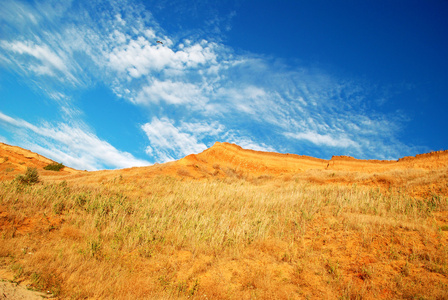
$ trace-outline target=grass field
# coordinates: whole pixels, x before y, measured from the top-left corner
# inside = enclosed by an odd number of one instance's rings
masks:
[[[169,176],[160,176],[131,180],[125,176],[104,176],[84,184],[79,180],[56,181],[53,177],[35,184],[24,184],[16,180],[0,182],[0,265],[14,275],[14,281],[31,280],[31,288],[50,291],[56,298],[67,299],[171,299],[182,298],[205,299],[382,299],[400,298],[411,299],[448,299],[448,199],[445,192],[448,185],[445,170],[421,176],[409,172],[383,174],[383,180],[399,183],[388,187],[351,184],[344,172],[309,172],[307,177],[295,176],[280,178],[261,177],[249,180],[241,176],[210,180],[185,180]],[[417,187],[437,179],[438,185],[423,196],[417,196]],[[335,183],[322,184],[333,178]]]

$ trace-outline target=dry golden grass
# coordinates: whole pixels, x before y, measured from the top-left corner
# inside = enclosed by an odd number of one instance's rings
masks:
[[[311,171],[294,176],[274,178],[267,176],[249,177],[229,169],[224,170],[232,176],[221,179],[191,180],[188,171],[179,171],[185,180],[169,176],[136,179],[99,172],[84,181],[78,179],[56,182],[49,178],[36,185],[23,185],[16,181],[0,182],[0,265],[15,274],[14,280],[30,279],[36,289],[49,290],[57,297],[64,299],[100,298],[105,299],[173,299],[182,298],[209,299],[303,299],[307,298],[346,299],[398,298],[419,299],[443,299],[448,297],[448,250],[447,231],[443,230],[448,223],[448,204],[445,190],[439,190],[447,181],[443,172],[435,172],[425,179],[417,173],[396,172],[376,174],[347,173],[342,171]],[[361,185],[377,177],[396,183],[401,177],[407,184],[384,188]],[[428,197],[416,197],[404,190],[439,183]],[[328,184],[329,179],[335,179],[333,184]]]
[[[189,156],[179,161],[160,165],[111,171],[85,172],[69,169],[58,172],[42,170],[48,163],[46,158],[17,147],[0,144],[0,274],[7,274],[12,282],[29,282],[31,288],[51,293],[61,299],[382,299],[448,299],[448,152],[439,152],[403,159],[397,162],[361,161],[345,157],[337,157],[329,161],[299,156],[249,151],[234,145],[219,143],[200,154]],[[27,167],[37,167],[41,180],[37,184],[11,179],[25,172]]]

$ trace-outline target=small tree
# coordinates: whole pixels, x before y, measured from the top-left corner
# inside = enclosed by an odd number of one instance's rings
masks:
[[[34,184],[39,182],[39,175],[36,168],[33,168],[27,167],[27,169],[24,175],[22,174],[18,175],[16,178],[17,181],[23,184]]]
[[[59,171],[65,167],[62,163],[51,163],[44,167],[45,170],[48,170]]]

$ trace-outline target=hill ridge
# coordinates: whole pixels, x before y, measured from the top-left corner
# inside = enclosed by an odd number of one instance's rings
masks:
[[[34,152],[30,150],[0,142],[0,179],[9,179],[14,178],[17,174],[22,173],[29,167],[36,168],[42,170],[42,172],[49,172],[42,169],[46,166],[57,162],[42,155],[38,153]],[[62,171],[58,172],[60,174],[69,174],[79,172],[78,170],[65,166]],[[56,172],[50,171],[48,174],[53,174]]]
[[[317,158],[309,156],[285,153],[267,152],[245,149],[238,145],[224,142],[216,142],[213,146],[200,153],[188,155],[177,162],[183,165],[206,168],[215,165],[228,168],[238,168],[242,171],[252,173],[255,175],[262,175],[267,172],[271,175],[276,175],[288,173],[294,173],[306,171],[311,169],[356,171],[371,172],[375,172],[396,169],[412,168],[423,169],[436,169],[442,167],[448,166],[448,150],[438,151],[410,156],[394,160],[371,160],[359,159],[349,156],[333,156],[330,160]]]
[[[212,172],[219,168],[238,169],[245,172],[252,172],[256,175],[261,175],[265,173],[274,173],[272,175],[277,175],[281,173],[295,173],[315,169],[329,169],[353,171],[363,167],[363,171],[372,172],[395,168],[405,168],[410,167],[428,169],[448,166],[448,150],[433,151],[412,156],[407,156],[394,160],[360,159],[345,155],[333,156],[329,159],[323,159],[305,155],[254,150],[245,148],[233,143],[216,141],[212,146],[197,154],[191,154],[172,162],[143,167],[137,167],[144,169],[150,167],[167,168],[194,167],[193,174],[199,166]],[[56,162],[36,152],[19,147],[0,142],[0,171],[13,168],[17,171],[23,171],[28,167],[35,167],[40,169],[49,164]],[[65,167],[64,171],[70,173],[82,172],[73,168]]]

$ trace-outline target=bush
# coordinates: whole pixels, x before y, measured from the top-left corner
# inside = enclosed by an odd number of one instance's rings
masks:
[[[39,175],[36,168],[32,168],[28,167],[25,174],[24,175],[22,174],[18,175],[16,178],[17,181],[23,184],[31,184],[38,183],[39,181]]]
[[[65,167],[62,163],[52,163],[44,167],[45,170],[59,171]]]

